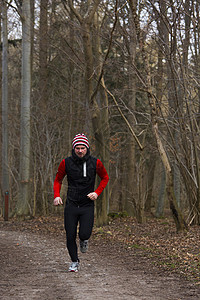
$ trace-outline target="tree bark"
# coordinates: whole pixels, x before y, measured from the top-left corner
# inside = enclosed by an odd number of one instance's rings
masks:
[[[8,134],[8,42],[7,21],[7,6],[6,1],[2,0],[2,39],[3,43],[2,66],[2,196],[4,200],[5,192],[9,192],[9,169],[8,164],[9,166],[8,155],[8,147],[9,143]]]
[[[130,133],[127,138],[127,153],[128,158],[127,165],[127,176],[125,184],[126,186],[125,205],[125,209],[129,215],[136,216],[138,220],[142,218],[139,216],[140,212],[139,208],[140,204],[139,202],[141,198],[138,192],[137,186],[136,172],[135,149],[135,139]],[[131,9],[129,14],[130,34],[130,41],[129,48],[130,54],[128,63],[129,75],[129,87],[128,104],[130,111],[127,118],[130,125],[133,129],[135,126],[135,112],[136,90],[136,77],[135,70],[132,65],[135,65],[136,49],[137,43],[136,30],[134,20],[133,12]],[[132,3],[136,11],[136,2],[133,0]],[[137,203],[135,203],[134,199],[138,199]],[[138,206],[138,208],[134,206]]]
[[[48,99],[48,60],[47,62],[48,54],[48,6],[49,0],[40,0],[40,21],[39,36],[40,40],[39,45],[39,78],[40,76],[39,85],[39,97],[40,101],[39,102],[41,118],[44,123],[48,124],[49,117],[47,113]],[[42,201],[41,209],[42,208],[43,215],[47,215],[48,208],[47,201],[47,194],[45,191],[44,182],[46,181],[44,177],[45,175],[43,172],[40,176],[39,184],[40,196],[41,197],[37,200]],[[42,123],[43,127],[41,131],[44,135],[43,139],[45,140],[48,135],[48,126],[44,126]],[[38,122],[38,126],[40,127],[42,122]],[[42,146],[43,147],[47,146],[44,143]],[[46,148],[44,151],[48,151]],[[38,206],[40,207],[40,203]],[[46,133],[45,128],[47,131]]]
[[[21,110],[20,143],[20,188],[18,200],[17,205],[17,209],[16,213],[19,218],[24,218],[31,215],[30,194],[30,142],[31,138],[30,133],[30,103],[31,81],[31,26],[30,19],[31,21],[30,4],[30,0],[23,0],[22,9],[22,76],[21,99]]]

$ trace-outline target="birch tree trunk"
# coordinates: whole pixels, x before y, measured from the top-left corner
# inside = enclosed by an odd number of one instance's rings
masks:
[[[17,207],[17,216],[23,218],[31,214],[30,199],[30,190],[29,192],[30,184],[30,103],[31,81],[31,25],[30,21],[31,19],[30,4],[30,0],[23,0],[22,9],[22,75],[21,98],[21,108],[20,141],[20,187],[18,200]]]
[[[4,200],[4,198],[5,192],[9,191],[9,180],[8,159],[8,42],[7,21],[7,6],[6,1],[2,0],[2,40],[3,44],[2,65],[2,195]]]

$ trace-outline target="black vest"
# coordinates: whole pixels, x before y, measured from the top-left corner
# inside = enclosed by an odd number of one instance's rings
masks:
[[[67,203],[72,202],[79,206],[90,205],[94,205],[94,201],[90,200],[87,196],[87,194],[94,191],[96,172],[96,167],[97,159],[91,156],[89,150],[88,150],[87,154],[81,159],[76,155],[74,151],[72,151],[72,156],[65,158],[65,170],[67,175],[68,185],[67,199]]]

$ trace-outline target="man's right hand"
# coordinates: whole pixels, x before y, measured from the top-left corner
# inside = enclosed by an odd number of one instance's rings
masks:
[[[60,205],[63,205],[63,202],[61,198],[60,197],[56,197],[54,200],[54,205],[56,206]]]

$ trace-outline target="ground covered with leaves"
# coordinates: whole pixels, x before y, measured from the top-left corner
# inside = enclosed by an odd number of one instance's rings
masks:
[[[95,226],[90,241],[90,251],[81,259],[82,269],[78,277],[69,276],[66,271],[67,267],[62,264],[67,256],[65,244],[65,235],[62,216],[39,217],[21,222],[14,219],[4,222],[1,218],[0,227],[1,239],[0,243],[1,264],[0,290],[6,295],[6,289],[8,285],[10,293],[2,299],[15,299],[18,294],[24,300],[28,294],[30,299],[37,299],[39,294],[41,299],[83,299],[83,295],[87,299],[102,299],[106,297],[108,299],[149,299],[149,295],[156,294],[151,299],[200,299],[200,226],[191,226],[188,232],[177,233],[172,218],[158,219],[149,216],[144,224],[137,223],[136,219],[115,214],[109,220],[109,224],[99,228]],[[81,289],[79,294],[66,296],[69,290],[77,289]]]
[[[110,224],[101,228],[95,228],[94,234],[104,240],[104,242],[111,243],[119,243],[125,247],[130,253],[133,252],[144,257],[149,260],[151,264],[156,266],[164,271],[181,275],[194,282],[198,285],[200,285],[200,226],[191,226],[188,232],[181,232],[177,233],[174,223],[170,218],[162,219],[149,218],[145,224],[138,224],[135,219],[130,217],[122,218],[116,216],[116,217],[112,218]]]

